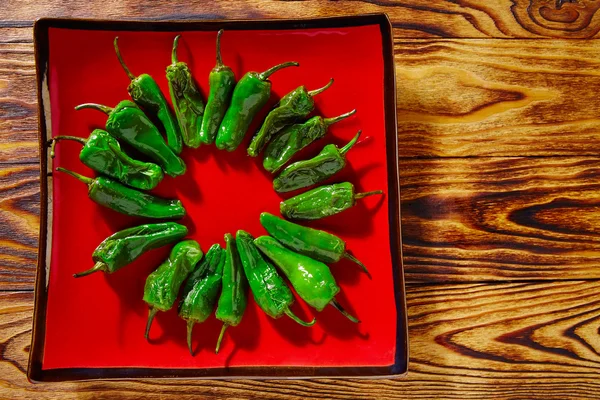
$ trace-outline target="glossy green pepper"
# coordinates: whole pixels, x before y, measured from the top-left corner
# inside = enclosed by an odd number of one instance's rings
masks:
[[[164,223],[146,224],[125,229],[115,233],[107,238],[97,247],[93,253],[92,258],[95,264],[91,269],[75,274],[76,278],[84,276],[100,271],[107,273],[113,273],[125,266],[131,263],[146,252],[180,240],[188,233],[188,229],[183,225],[172,222],[166,222]]]
[[[204,259],[190,275],[184,287],[182,297],[182,301],[179,306],[179,316],[187,322],[187,344],[191,355],[193,355],[192,342],[192,335],[194,324],[204,322],[211,314],[217,301],[222,282],[222,272],[226,257],[225,252],[218,244],[214,244],[208,251]]]
[[[181,175],[185,173],[186,169],[185,163],[168,147],[159,131],[138,106],[130,101],[126,100],[119,103],[115,108],[93,103],[85,103],[74,108],[78,110],[90,108],[103,112],[108,115],[106,126],[106,130],[114,137],[125,142],[151,159],[160,165],[164,172],[173,177]]]
[[[356,323],[361,322],[344,310],[335,298],[340,289],[326,264],[290,250],[285,247],[272,237],[268,236],[261,236],[254,241],[258,248],[280,268],[292,284],[299,296],[317,311],[322,311],[329,303],[333,306],[350,320]]]
[[[247,291],[248,283],[246,279],[233,236],[229,233],[225,235],[226,249],[226,260],[223,268],[222,281],[222,290],[215,315],[217,319],[223,322],[223,324],[216,346],[215,352],[218,353],[225,331],[228,326],[236,326],[241,322],[247,303]]]
[[[344,168],[346,164],[345,154],[354,146],[362,131],[359,131],[353,139],[340,150],[335,144],[329,144],[324,147],[318,155],[311,159],[296,162],[287,166],[273,182],[273,186],[276,192],[283,193],[302,188],[308,187],[325,180],[333,176]]]
[[[301,86],[282,97],[277,106],[272,110],[268,114],[260,129],[252,139],[247,151],[250,156],[255,157],[261,152],[272,137],[286,126],[296,122],[300,119],[309,115],[314,110],[314,103],[313,96],[321,93],[330,87],[334,83],[332,78],[327,85],[318,89],[310,91],[306,90],[305,86]]]
[[[342,258],[346,258],[356,263],[362,268],[365,273],[369,274],[365,265],[346,251],[346,243],[340,238],[330,233],[293,223],[266,212],[260,214],[260,222],[270,235],[276,239],[286,247],[296,252],[325,263],[336,263]]]
[[[285,165],[295,154],[316,140],[322,138],[327,132],[329,126],[346,118],[354,114],[357,110],[353,110],[349,112],[333,118],[324,118],[316,116],[303,123],[292,125],[282,130],[268,145],[265,151],[263,162],[263,167],[270,172],[275,172]]]
[[[254,238],[248,233],[240,229],[236,235],[236,243],[243,268],[253,295],[256,302],[263,311],[272,318],[277,319],[285,314],[300,325],[309,327],[315,324],[316,318],[309,322],[303,321],[291,311],[289,307],[293,304],[294,300],[293,294],[286,284],[277,272],[274,266],[264,259],[254,243]]]
[[[54,158],[56,144],[62,140],[71,140],[83,144],[79,157],[83,164],[96,171],[137,189],[150,190],[156,187],[159,182],[163,179],[163,173],[160,167],[153,163],[139,161],[131,158],[122,150],[118,141],[107,132],[96,128],[87,139],[81,137],[61,135],[51,139],[51,147],[50,156]]]
[[[200,139],[203,144],[211,144],[215,141],[220,125],[227,110],[233,90],[235,86],[235,77],[232,69],[222,63],[220,44],[220,40],[223,30],[220,30],[217,35],[216,46],[216,64],[209,74],[209,82],[210,90],[200,131]]]
[[[164,199],[130,188],[103,176],[99,176],[95,178],[90,178],[66,169],[59,167],[57,170],[68,174],[76,178],[80,181],[88,185],[88,197],[98,204],[112,209],[125,215],[152,218],[161,219],[178,219],[184,217],[186,212],[180,200],[172,200]]]
[[[203,256],[200,246],[195,240],[186,240],[180,242],[174,246],[168,258],[154,271],[147,277],[144,289],[143,300],[149,305],[149,311],[145,334],[145,338],[148,339],[153,319],[158,311],[169,311],[175,303],[181,286],[184,281],[194,269]]]
[[[369,196],[384,193],[380,190],[355,194],[354,186],[349,182],[341,183],[321,186],[281,202],[280,207],[281,214],[287,219],[310,220],[320,219],[329,216],[334,215],[354,206],[357,200]]]
[[[177,61],[177,49],[180,35],[176,35],[172,50],[172,64],[167,67],[166,72],[171,98],[183,140],[184,144],[189,147],[196,148],[201,144],[199,135],[204,111],[204,102],[191,74],[190,70],[186,63]]]
[[[114,48],[119,62],[131,81],[127,89],[134,102],[159,119],[162,124],[166,134],[168,145],[175,154],[180,154],[182,150],[182,138],[178,123],[173,115],[166,99],[155,80],[149,74],[142,74],[137,77],[133,75],[122,59],[118,46],[118,37],[114,38]]]
[[[253,119],[260,110],[269,101],[271,90],[271,82],[267,80],[272,74],[281,69],[292,66],[298,66],[298,62],[287,62],[275,66],[261,73],[255,72],[248,72],[243,76],[234,88],[230,105],[225,114],[220,126],[216,140],[216,147],[221,150],[234,151],[242,141]]]

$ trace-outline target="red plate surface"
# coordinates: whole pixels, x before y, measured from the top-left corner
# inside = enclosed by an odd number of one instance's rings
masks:
[[[350,250],[370,268],[371,280],[354,264],[344,259],[331,267],[342,290],[337,299],[363,323],[352,324],[330,306],[319,314],[298,299],[292,309],[305,320],[317,316],[317,324],[311,328],[301,327],[286,317],[270,320],[251,299],[240,326],[228,329],[219,355],[213,352],[221,324],[212,316],[206,323],[196,325],[194,333],[197,355],[191,358],[185,344],[185,325],[174,310],[157,314],[148,343],[143,336],[148,307],[142,300],[145,278],[168,255],[169,247],[151,252],[111,276],[99,273],[75,280],[73,273],[92,267],[91,255],[96,246],[115,231],[150,221],[127,217],[97,205],[88,199],[86,186],[73,178],[55,171],[49,185],[51,251],[48,282],[42,369],[87,368],[200,368],[294,366],[307,367],[390,366],[396,362],[397,320],[387,196],[366,198],[346,212],[308,225],[325,229],[345,239]],[[374,25],[310,29],[254,30],[226,30],[222,38],[222,57],[239,79],[246,71],[262,71],[283,61],[299,61],[300,67],[286,69],[272,75],[272,100],[255,121],[243,145],[231,154],[208,146],[182,152],[188,171],[183,177],[165,178],[156,191],[160,196],[181,199],[189,215],[182,220],[205,252],[214,243],[224,244],[223,235],[243,228],[256,236],[266,233],[259,223],[259,214],[265,210],[279,215],[280,196],[272,188],[272,176],[263,170],[260,159],[246,156],[245,145],[271,105],[294,88],[304,84],[309,90],[323,86],[332,76],[336,81],[330,89],[315,97],[317,113],[328,118],[357,108],[356,115],[331,127],[326,138],[313,144],[302,155],[313,156],[328,142],[342,146],[362,128],[363,138],[348,154],[348,167],[330,182],[352,181],[360,192],[388,188],[384,102],[384,60],[380,25]],[[91,101],[112,106],[128,97],[128,79],[118,63],[111,43],[117,34],[123,56],[133,74],[150,73],[168,97],[165,68],[170,62],[170,51],[175,33],[182,33],[178,58],[188,63],[206,99],[208,91],[208,75],[215,62],[215,31],[153,32],[49,28],[48,35],[48,80],[52,136],[62,134],[86,137],[93,128],[103,128],[107,116],[92,110],[74,111],[75,105]],[[79,162],[80,144],[63,141],[57,148],[54,164],[91,176],[93,172]]]

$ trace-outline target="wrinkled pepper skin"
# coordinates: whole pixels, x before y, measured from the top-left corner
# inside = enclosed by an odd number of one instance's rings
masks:
[[[274,190],[279,193],[287,192],[311,186],[327,179],[333,176],[344,168],[346,164],[345,154],[354,146],[361,133],[360,130],[353,139],[340,150],[335,144],[329,144],[324,147],[319,154],[311,159],[296,162],[287,166],[273,182]]]
[[[216,147],[221,150],[234,151],[243,140],[250,125],[255,116],[266,104],[270,98],[271,88],[271,82],[267,80],[273,73],[283,68],[300,65],[296,62],[288,62],[277,65],[262,73],[254,72],[248,72],[243,76],[234,88],[230,105],[226,112],[219,128],[216,140]]]
[[[186,212],[180,200],[176,200],[164,199],[130,188],[103,176],[99,176],[93,179],[59,167],[57,170],[68,174],[88,185],[88,197],[98,204],[109,208],[126,215],[133,216],[160,219],[178,219],[184,217]]]
[[[314,102],[313,97],[329,88],[334,83],[332,78],[327,85],[321,88],[311,91],[307,91],[305,86],[301,86],[282,97],[278,104],[267,116],[261,127],[252,140],[247,150],[248,155],[255,157],[259,155],[273,136],[286,126],[294,123],[310,114],[314,109]]]
[[[166,133],[168,145],[175,154],[180,154],[182,150],[182,139],[180,130],[176,119],[173,115],[166,99],[155,80],[149,74],[142,74],[138,76],[133,75],[122,59],[118,45],[118,37],[114,37],[114,48],[119,62],[131,81],[127,89],[134,102],[145,109],[149,113],[155,115],[161,122]]]
[[[203,260],[190,275],[183,289],[182,300],[179,306],[179,315],[187,324],[187,344],[191,355],[194,354],[192,347],[192,335],[194,324],[204,322],[212,313],[216,304],[222,283],[222,272],[226,257],[225,252],[218,244],[214,244],[208,251]]]
[[[345,182],[334,184],[321,186],[281,202],[280,207],[280,211],[283,216],[288,219],[305,220],[315,220],[334,215],[353,207],[358,199],[377,194],[383,194],[382,190],[356,194],[353,185],[349,182]]]
[[[183,225],[172,222],[166,222],[164,223],[146,224],[122,230],[113,234],[104,240],[94,251],[92,257],[95,265],[90,269],[74,275],[76,277],[82,277],[100,271],[107,273],[113,273],[125,266],[131,263],[146,252],[180,240],[188,233],[188,229]]]
[[[294,315],[289,308],[294,302],[293,294],[284,281],[279,275],[274,266],[264,259],[254,243],[254,238],[247,232],[240,230],[236,233],[236,243],[243,268],[253,295],[256,302],[263,311],[272,318],[277,319],[285,314],[303,326],[311,326],[317,321],[314,319],[310,322],[304,322]]]
[[[217,35],[216,54],[216,64],[209,74],[209,82],[210,90],[204,114],[200,131],[200,139],[203,144],[212,144],[215,140],[221,123],[229,105],[232,93],[236,83],[234,74],[230,67],[223,64],[221,56],[220,45],[220,40],[223,30],[220,30]]]
[[[167,311],[173,307],[177,298],[181,285],[203,257],[203,253],[198,242],[191,240],[186,240],[180,242],[174,246],[168,258],[154,271],[147,277],[145,285],[143,299],[149,305],[149,314],[144,338],[148,339],[149,333],[153,319],[158,311]]]
[[[161,166],[164,172],[173,177],[185,174],[186,168],[184,161],[180,158],[168,147],[159,131],[138,106],[130,101],[126,100],[121,102],[113,108],[98,104],[92,103],[85,103],[74,108],[78,110],[90,108],[101,111],[108,115],[106,126],[106,130],[115,138],[123,141],[142,153]]]
[[[62,140],[70,140],[78,142],[84,145],[80,152],[79,157],[82,163],[95,171],[117,180],[126,185],[143,190],[150,190],[156,187],[163,178],[163,173],[161,168],[157,165],[153,163],[139,161],[131,158],[122,150],[118,141],[107,132],[96,128],[87,139],[79,137],[62,135],[54,137],[51,141],[51,157],[54,158],[55,145]]]
[[[286,220],[264,211],[260,216],[260,222],[270,235],[286,247],[296,252],[325,263],[337,263],[342,258],[347,258],[356,263],[368,274],[366,267],[357,259],[346,251],[346,243],[340,238],[330,233],[312,228],[303,226]]]
[[[298,152],[316,140],[324,137],[327,132],[329,126],[346,118],[354,114],[355,110],[350,112],[333,118],[324,118],[316,116],[303,123],[289,126],[281,131],[267,146],[264,154],[263,163],[263,167],[268,171],[273,173],[277,171],[282,167]]]
[[[238,253],[234,237],[229,233],[225,235],[226,249],[226,257],[222,277],[222,290],[215,315],[217,319],[223,322],[223,326],[217,342],[215,352],[218,353],[225,331],[228,326],[236,326],[241,322],[247,303],[247,291],[248,285]]]
[[[166,72],[172,102],[175,112],[184,144],[189,147],[193,148],[197,148],[201,145],[200,136],[200,129],[205,107],[201,94],[195,83],[190,70],[186,63],[177,61],[177,49],[180,35],[177,35],[174,41],[172,52],[172,64],[167,67]]]

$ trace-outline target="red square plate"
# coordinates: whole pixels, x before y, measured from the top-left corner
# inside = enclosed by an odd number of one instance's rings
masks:
[[[40,111],[41,199],[40,249],[37,276],[34,330],[28,374],[33,381],[131,377],[203,377],[220,378],[249,377],[388,376],[405,374],[407,367],[407,338],[405,297],[401,259],[394,66],[390,23],[384,14],[304,20],[167,22],[131,22],[42,19],[34,25]],[[223,60],[239,78],[247,71],[260,71],[284,61],[298,61],[301,67],[289,68],[272,75],[272,98],[250,130],[254,130],[276,100],[301,84],[312,90],[335,78],[334,86],[316,97],[316,112],[328,118],[357,108],[356,115],[332,126],[326,137],[310,146],[300,157],[314,155],[327,143],[345,144],[361,128],[363,139],[348,154],[349,166],[331,181],[352,181],[359,191],[384,189],[386,196],[365,198],[354,208],[310,225],[338,234],[371,271],[371,280],[348,260],[331,266],[342,291],[337,299],[363,321],[355,326],[330,306],[318,314],[298,300],[293,309],[304,318],[318,317],[316,326],[307,329],[286,318],[271,320],[251,301],[240,325],[229,329],[219,355],[213,351],[221,324],[213,318],[195,327],[196,357],[189,356],[185,341],[185,325],[174,310],[159,314],[154,322],[149,343],[143,336],[148,310],[142,299],[145,278],[168,255],[168,247],[151,252],[111,276],[100,273],[76,280],[72,274],[92,266],[91,254],[97,245],[114,231],[145,222],[104,209],[88,199],[86,185],[53,170],[58,165],[90,176],[94,173],[78,161],[79,143],[61,142],[52,161],[48,156],[47,139],[60,134],[87,137],[91,129],[103,127],[107,116],[91,110],[75,111],[74,106],[89,101],[113,106],[127,97],[128,78],[118,63],[111,43],[118,34],[122,55],[134,74],[148,73],[155,77],[164,93],[169,94],[165,75],[175,34],[182,34],[178,57],[189,65],[205,97],[208,90],[208,74],[214,65],[216,30],[226,29],[222,39]],[[262,169],[261,160],[248,157],[243,146],[231,154],[206,145],[198,149],[185,149],[182,155],[189,169],[183,177],[164,179],[155,192],[165,197],[181,199],[189,214],[182,221],[205,251],[214,243],[222,243],[224,233],[244,229],[257,236],[265,233],[258,220],[263,210],[278,214],[281,197],[272,188],[272,177]]]

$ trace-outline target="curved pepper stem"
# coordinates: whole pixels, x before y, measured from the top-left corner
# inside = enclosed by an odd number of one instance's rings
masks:
[[[94,180],[94,179],[87,177],[70,170],[61,167],[57,167],[57,171],[63,172],[74,177],[82,182],[87,184],[88,185],[92,184]]]
[[[221,47],[220,43],[221,35],[223,34],[224,30],[222,29],[220,30],[219,30],[217,34],[216,45],[216,66],[218,67],[223,66],[221,52]]]
[[[102,112],[108,115],[114,110],[114,108],[107,106],[95,103],[85,103],[79,105],[75,107],[75,110],[88,109],[94,109]]]
[[[313,318],[313,320],[309,322],[304,321],[297,316],[288,308],[285,309],[285,314],[293,320],[299,324],[306,327],[309,327],[314,325],[316,321],[316,318]]]
[[[218,354],[223,337],[226,330],[229,325],[225,323],[224,323],[220,332],[216,346],[215,351],[216,354]]]
[[[113,43],[116,54],[119,61],[119,62],[126,73],[130,80],[134,80],[136,77],[131,72],[127,66],[122,58],[118,45],[118,36],[116,36]]]
[[[324,118],[323,121],[326,127],[328,127],[333,124],[343,120],[351,116],[356,113],[356,109],[338,116],[336,117],[328,118]]]
[[[179,40],[181,36],[182,35],[177,35],[174,40],[172,50],[171,56],[172,64],[174,64],[178,63],[177,55],[177,51]]]
[[[362,130],[359,130],[358,132],[353,139],[352,139],[341,149],[340,150],[340,154],[345,155],[357,142],[362,132]]]
[[[272,74],[280,70],[281,69],[286,68],[292,66],[299,66],[299,62],[285,62],[274,66],[267,70],[259,74],[258,73],[258,78],[263,81],[267,80]]]
[[[361,321],[357,319],[357,318],[353,316],[344,309],[334,297],[329,303],[347,318],[351,321],[355,323],[360,323]]]
[[[348,252],[344,252],[342,255],[342,257],[346,258],[354,262],[359,265],[362,269],[369,277],[371,280],[371,274],[363,263],[355,257],[349,253]]]
[[[187,343],[190,354],[190,355],[194,356],[194,352],[192,348],[192,338],[193,328],[195,324],[195,322],[191,320],[187,320]]]
[[[61,140],[70,140],[78,142],[84,145],[88,142],[87,141],[86,139],[80,137],[64,135],[60,135],[50,139],[49,143],[51,147],[50,150],[50,157],[53,158],[55,157],[55,147],[57,142]]]
[[[85,271],[80,272],[73,275],[73,277],[78,278],[89,275],[98,271],[107,272],[109,271],[108,266],[108,265],[103,262],[99,261],[91,268]]]
[[[148,318],[145,331],[145,335],[144,336],[147,341],[149,337],[149,335],[150,329],[153,321],[156,315],[159,310],[157,308],[150,306],[149,309]]]
[[[329,82],[324,86],[320,88],[310,91],[308,91],[308,95],[311,97],[315,97],[314,96],[319,94],[328,89],[334,83],[334,79],[332,77]]]
[[[382,195],[385,193],[381,190],[375,190],[377,191],[372,191],[361,193],[355,194],[355,199],[359,199],[370,196],[375,195]]]

